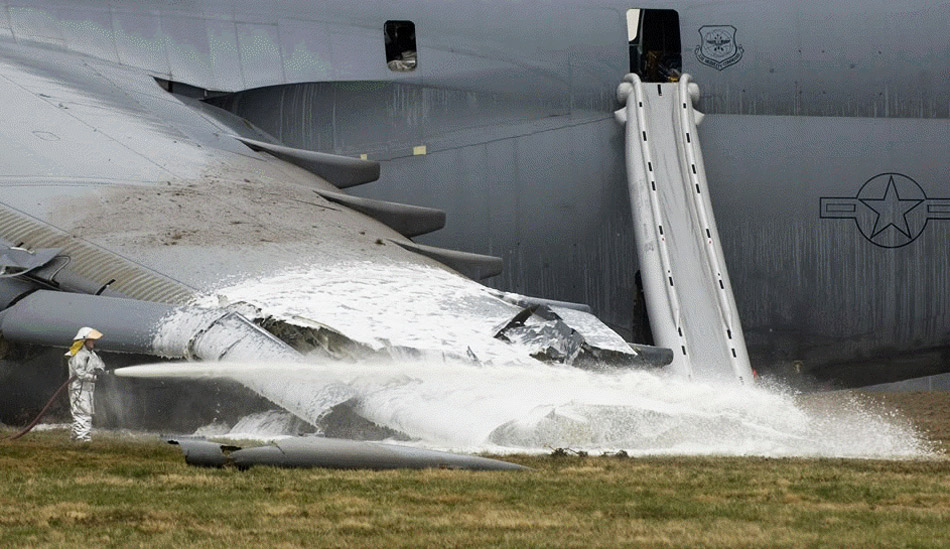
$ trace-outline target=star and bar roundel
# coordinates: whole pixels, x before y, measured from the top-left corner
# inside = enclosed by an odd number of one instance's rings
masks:
[[[871,243],[882,248],[899,248],[910,244],[920,237],[930,220],[950,219],[950,199],[940,199],[928,198],[919,184],[908,176],[897,173],[885,173],[873,177],[864,184],[855,197],[829,197],[820,199],[821,219],[853,219],[862,235]]]

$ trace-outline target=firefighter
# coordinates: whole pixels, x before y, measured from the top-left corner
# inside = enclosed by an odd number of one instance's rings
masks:
[[[68,357],[69,373],[72,380],[69,387],[70,407],[73,420],[72,427],[72,440],[82,442],[91,442],[92,417],[94,412],[94,393],[96,376],[105,370],[104,363],[94,350],[95,341],[103,337],[102,333],[90,327],[82,327],[74,337],[73,343],[66,355]]]

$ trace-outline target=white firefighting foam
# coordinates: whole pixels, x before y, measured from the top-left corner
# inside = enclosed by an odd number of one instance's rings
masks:
[[[559,447],[598,453],[623,450],[631,454],[684,454],[906,458],[927,456],[931,449],[908,424],[846,396],[821,409],[801,406],[793,395],[725,380],[721,383],[693,382],[661,372],[635,371],[596,372],[542,363],[530,357],[525,349],[494,339],[496,329],[520,309],[495,297],[489,289],[445,270],[418,264],[364,262],[321,266],[260,281],[249,281],[221,289],[206,304],[246,302],[258,307],[264,314],[304,326],[323,325],[375,349],[416,349],[423,353],[389,352],[390,357],[366,362],[344,362],[313,358],[306,363],[246,364],[168,364],[129,369],[124,375],[193,377],[200,376],[230,377],[253,388],[280,382],[284,396],[298,404],[294,412],[313,423],[330,405],[352,399],[357,412],[374,422],[405,433],[425,447],[466,451],[505,452],[546,452]]]
[[[253,386],[256,378],[279,378],[302,393],[321,391],[330,386],[345,387],[358,413],[372,421],[407,434],[423,447],[473,452],[546,452],[559,447],[594,453],[624,451],[632,455],[728,455],[884,458],[921,458],[930,454],[929,445],[905,422],[843,394],[830,406],[802,407],[793,395],[730,383],[700,383],[646,371],[594,372],[564,366],[511,364],[482,365],[453,362],[413,360],[371,363],[245,364],[166,364],[131,368],[123,375],[174,377],[228,377]],[[323,410],[312,410],[314,420]]]
[[[526,353],[494,338],[497,329],[522,309],[498,298],[488,288],[444,269],[413,263],[365,261],[318,266],[302,271],[284,273],[261,281],[248,281],[219,289],[199,305],[217,306],[221,303],[247,303],[260,309],[265,315],[303,326],[325,326],[373,349],[403,348],[456,356],[476,356],[481,362],[530,360]]]

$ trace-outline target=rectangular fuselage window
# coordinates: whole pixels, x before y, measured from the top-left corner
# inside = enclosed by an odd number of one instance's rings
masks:
[[[385,49],[387,65],[391,71],[406,72],[415,70],[417,63],[417,52],[415,26],[412,21],[386,21],[384,27]]]
[[[678,14],[675,10],[652,9],[632,9],[627,11],[628,40],[630,59],[630,72],[638,74],[644,82],[669,82],[678,80],[682,70],[682,59],[681,40]]]

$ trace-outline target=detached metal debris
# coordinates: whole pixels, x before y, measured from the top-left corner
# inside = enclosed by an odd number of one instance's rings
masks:
[[[183,437],[168,440],[169,444],[179,445],[189,465],[207,467],[218,467],[233,466],[243,470],[256,465],[291,468],[376,469],[421,469],[430,468],[491,471],[522,470],[528,469],[517,464],[486,458],[382,443],[318,437],[299,437],[282,440],[266,446],[245,448],[199,439]]]
[[[542,303],[529,303],[516,315],[495,330],[494,338],[510,343],[516,343],[529,349],[532,357],[541,361],[566,364],[581,367],[623,366],[638,367],[664,367],[672,362],[674,353],[669,349],[627,343],[590,313],[578,308],[554,304],[549,305]]]

